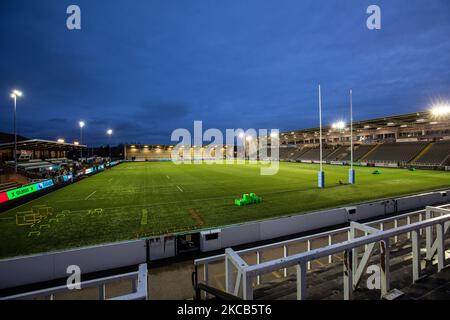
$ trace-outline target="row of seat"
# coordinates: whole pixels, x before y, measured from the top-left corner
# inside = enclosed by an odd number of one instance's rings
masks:
[[[443,166],[450,165],[450,141],[441,141],[430,144],[431,145],[425,154],[413,162],[419,164],[438,164]]]
[[[376,145],[360,145],[354,147],[353,158],[354,161],[362,161],[372,163],[401,163],[424,164],[439,166],[450,165],[450,141],[445,141],[433,142],[416,141],[414,142],[405,142],[387,143]],[[289,161],[320,161],[320,151],[318,147],[284,147],[280,149],[279,156],[280,160]],[[349,146],[343,146],[333,147],[325,146],[322,151],[322,159],[327,162],[336,161],[350,161],[351,155]]]

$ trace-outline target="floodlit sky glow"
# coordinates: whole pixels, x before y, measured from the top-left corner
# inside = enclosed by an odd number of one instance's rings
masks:
[[[435,100],[450,101],[450,0],[376,0],[382,11],[382,30],[371,31],[366,28],[366,9],[374,1],[308,0],[288,0],[284,1],[250,0],[246,1],[116,0],[103,1],[79,0],[72,2],[56,0],[1,0],[0,5],[0,40],[3,45],[0,51],[0,131],[12,132],[13,122],[11,92],[17,88],[25,93],[17,102],[17,117],[18,133],[29,137],[55,140],[62,135],[68,141],[79,139],[79,120],[84,119],[83,144],[96,145],[121,142],[151,144],[170,144],[170,133],[177,128],[193,129],[193,120],[203,120],[203,128],[277,129],[289,131],[318,126],[317,83],[322,85],[324,125],[330,125],[339,118],[348,123],[348,89],[353,88],[354,120],[418,111],[429,110]],[[66,7],[71,4],[80,5],[82,14],[82,31],[69,31],[66,27]],[[114,128],[113,136],[104,135],[108,128]]]

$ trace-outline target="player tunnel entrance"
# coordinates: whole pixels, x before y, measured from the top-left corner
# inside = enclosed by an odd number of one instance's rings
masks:
[[[196,252],[200,250],[200,233],[191,233],[189,234],[183,234],[177,235],[177,248],[176,246],[177,255],[181,254],[186,253]]]

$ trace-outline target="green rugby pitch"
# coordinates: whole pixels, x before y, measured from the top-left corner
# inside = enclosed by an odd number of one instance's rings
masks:
[[[16,208],[0,214],[0,258],[83,246],[188,230],[218,226],[299,213],[371,200],[443,188],[450,186],[450,173],[439,171],[415,171],[381,168],[382,175],[373,175],[374,168],[356,167],[356,185],[340,185],[339,180],[346,182],[349,166],[323,166],[326,173],[326,189],[317,189],[317,178],[318,164],[280,163],[280,171],[274,176],[260,176],[261,164],[174,164],[170,162],[144,162],[140,163],[124,163],[109,170],[63,188]],[[234,200],[251,191],[262,197],[264,202],[243,207],[233,205]],[[32,224],[36,217],[42,219]]]

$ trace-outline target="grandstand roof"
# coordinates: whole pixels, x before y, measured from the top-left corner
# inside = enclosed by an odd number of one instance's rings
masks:
[[[22,140],[17,142],[17,149],[36,150],[50,150],[67,151],[71,150],[76,149],[86,148],[86,145],[77,145],[70,143],[61,143],[53,141],[37,139],[33,139],[29,140]],[[0,150],[10,149],[14,147],[14,142],[8,142],[4,143],[0,143]]]
[[[379,127],[399,127],[403,125],[408,125],[428,123],[434,121],[432,117],[429,112],[417,112],[406,114],[389,116],[360,121],[354,120],[353,125],[354,130],[363,129],[376,129]],[[290,135],[313,134],[319,132],[319,127],[315,127],[317,128],[312,128],[300,130],[296,130],[289,132],[283,132],[282,135]],[[324,130],[327,130],[331,128],[329,124],[328,126],[324,126]]]

